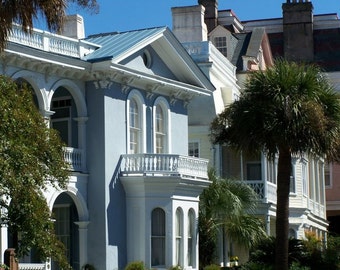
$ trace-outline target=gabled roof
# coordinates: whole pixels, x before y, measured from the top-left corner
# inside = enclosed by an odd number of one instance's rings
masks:
[[[239,71],[243,70],[243,57],[246,57],[256,59],[261,49],[263,53],[265,61],[265,65],[272,65],[273,63],[271,48],[269,42],[268,35],[267,35],[264,27],[255,27],[252,32],[244,33],[237,33],[233,34],[238,40],[237,44],[235,47],[233,57],[231,61],[237,68]]]
[[[185,49],[170,30],[166,27],[151,28],[124,32],[118,32],[94,35],[84,39],[88,42],[100,45],[100,48],[87,55],[84,60],[94,63],[94,71],[97,67],[102,70],[109,69],[119,69],[120,71],[125,68],[123,62],[135,53],[142,50],[150,45],[154,51],[176,78],[173,82],[177,81],[197,88],[201,88],[203,93],[208,94],[215,89],[209,80],[197,65]],[[169,78],[163,78],[159,76],[159,81],[166,80]],[[151,75],[146,73],[142,75],[145,78]],[[131,74],[131,69],[126,72]],[[135,75],[140,78],[141,74]],[[154,80],[155,74],[152,74]]]
[[[129,53],[129,51],[133,51],[141,44],[145,45],[146,40],[152,41],[152,38],[161,35],[165,31],[166,27],[158,27],[154,28],[144,29],[139,30],[123,32],[103,33],[89,36],[86,41],[100,45],[102,47],[85,57],[85,60],[92,62],[101,61],[110,59],[116,62],[118,58]]]

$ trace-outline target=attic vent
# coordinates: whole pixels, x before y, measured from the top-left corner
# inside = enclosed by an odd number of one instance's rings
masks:
[[[147,68],[151,68],[152,62],[152,60],[150,52],[147,50],[146,49],[143,53],[143,62],[144,64]]]

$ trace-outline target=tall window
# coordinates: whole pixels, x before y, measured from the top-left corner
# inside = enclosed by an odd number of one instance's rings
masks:
[[[195,214],[193,210],[191,208],[188,213],[188,248],[187,255],[188,265],[191,266],[195,266],[195,258],[194,260],[195,254]]]
[[[139,110],[138,105],[135,99],[131,99],[130,101],[129,108],[129,130],[130,134],[129,147],[129,153],[132,154],[138,153],[140,148],[141,128],[140,114]]]
[[[332,168],[330,163],[326,162],[325,162],[324,166],[324,170],[325,186],[326,188],[330,188],[332,186],[331,171]]]
[[[189,142],[189,146],[188,151],[189,156],[198,157],[199,157],[199,142]]]
[[[273,160],[267,160],[267,177],[269,182],[275,184],[276,184],[277,176],[277,160],[276,158]]]
[[[290,191],[291,193],[295,193],[296,191],[296,189],[295,184],[296,186],[295,179],[295,166],[293,163],[291,166],[290,181]]]
[[[55,224],[54,222],[55,229],[55,233],[60,241],[64,244],[65,248],[66,255],[68,259],[69,260],[70,260],[71,248],[71,238],[70,217],[70,207],[66,206],[67,207],[56,207],[53,209],[53,213],[55,218]]]
[[[66,145],[71,146],[71,110],[72,103],[70,97],[61,97],[52,100],[52,104],[51,108],[54,113],[51,117],[51,126],[59,132],[60,137],[65,144],[66,142]]]
[[[182,243],[182,241],[183,235],[182,237],[183,231],[182,226],[183,218],[182,211],[178,208],[176,211],[176,226],[175,230],[176,240],[176,263],[177,265],[181,265]]]
[[[260,180],[262,179],[261,164],[260,162],[250,162],[246,164],[247,172],[247,180]]]
[[[151,221],[151,263],[152,267],[158,266],[165,266],[165,248],[166,244],[165,231],[165,213],[163,209],[159,208],[155,208],[152,212]]]
[[[227,57],[227,40],[225,36],[223,37],[216,37],[214,38],[214,42],[213,42],[215,46],[223,55]]]
[[[308,194],[308,189],[307,174],[308,174],[307,165],[306,161],[303,161],[302,166],[302,177],[303,191],[303,195],[307,196]]]
[[[166,134],[166,129],[165,124],[164,113],[162,108],[160,104],[159,103],[156,107],[155,123],[156,127],[155,126],[156,140],[156,153],[164,153],[166,149],[165,150]]]
[[[159,154],[164,153],[168,153],[169,149],[169,143],[170,139],[168,134],[170,124],[169,115],[169,108],[168,103],[166,99],[162,97],[158,97],[155,102],[153,109],[153,129],[154,135],[153,133],[154,139],[154,152]]]

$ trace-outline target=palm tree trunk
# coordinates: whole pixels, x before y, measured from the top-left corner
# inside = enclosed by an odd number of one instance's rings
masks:
[[[289,196],[290,186],[291,162],[292,159],[290,149],[287,147],[281,147],[279,150],[278,168],[277,183],[277,200],[276,223],[276,249],[275,266],[275,270],[288,270],[288,243],[289,221],[288,223],[289,215]]]

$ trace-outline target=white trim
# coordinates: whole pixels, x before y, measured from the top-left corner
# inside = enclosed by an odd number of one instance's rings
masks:
[[[146,151],[146,109],[144,98],[138,90],[134,89],[132,90],[131,90],[127,98],[126,105],[126,133],[127,137],[126,144],[126,153],[130,154],[129,153],[130,149],[130,100],[133,99],[136,101],[140,115],[139,114],[140,129],[139,140],[138,153],[145,153]]]

